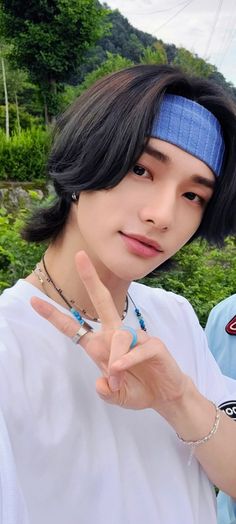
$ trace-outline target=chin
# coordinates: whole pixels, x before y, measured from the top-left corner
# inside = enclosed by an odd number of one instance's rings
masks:
[[[156,265],[149,268],[143,268],[137,269],[135,272],[135,264],[130,264],[128,270],[127,265],[124,269],[119,266],[120,267],[115,269],[118,269],[114,271],[114,274],[119,278],[124,281],[130,282],[135,280],[139,280],[145,277],[154,271],[160,264],[157,263]]]

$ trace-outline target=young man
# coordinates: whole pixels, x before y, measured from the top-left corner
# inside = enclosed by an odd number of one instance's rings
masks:
[[[208,349],[205,336],[191,307],[185,299],[160,289],[154,289],[132,282],[150,273],[169,258],[194,236],[201,235],[216,242],[235,229],[236,171],[236,126],[235,107],[215,86],[165,66],[138,66],[114,74],[100,81],[80,98],[60,121],[49,163],[49,172],[58,195],[50,208],[39,210],[23,232],[28,241],[49,241],[48,248],[32,274],[5,292],[0,299],[1,339],[5,349],[0,356],[0,397],[11,435],[18,469],[31,523],[117,524],[216,523],[214,483],[232,496],[236,496],[236,425],[219,407],[236,395],[221,373]]]
[[[208,340],[209,347],[211,350],[223,373],[232,379],[236,379],[236,293],[221,302],[213,308],[209,316],[206,327],[206,333]],[[217,498],[218,516],[218,524],[236,524],[236,500],[235,500],[220,492]],[[225,405],[227,414],[236,416],[236,403],[232,400]]]

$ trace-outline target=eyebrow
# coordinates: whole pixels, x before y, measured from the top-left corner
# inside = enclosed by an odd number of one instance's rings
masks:
[[[144,149],[144,152],[165,164],[167,164],[171,162],[171,158],[169,156],[153,147],[149,144],[148,143]],[[192,175],[191,178],[192,182],[196,183],[211,189],[214,189],[216,181],[215,180],[211,180],[201,175]]]
[[[196,183],[204,186],[211,189],[214,189],[216,182],[215,180],[211,180],[200,175],[193,175],[191,178],[192,181]]]
[[[144,153],[145,152],[151,156],[164,163],[169,163],[171,160],[169,156],[165,154],[153,147],[149,144],[147,144],[144,149]]]

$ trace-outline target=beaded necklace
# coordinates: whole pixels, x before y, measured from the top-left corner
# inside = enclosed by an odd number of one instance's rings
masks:
[[[83,308],[79,307],[75,300],[66,298],[62,289],[58,287],[52,279],[47,269],[44,256],[42,258],[42,262],[45,273],[45,275],[38,263],[34,269],[34,273],[42,285],[44,284],[45,280],[51,285],[61,298],[68,307],[70,311],[76,320],[82,325],[84,324],[84,320],[81,313],[84,315],[90,318],[90,320],[97,322],[101,322],[99,318],[93,317]],[[139,323],[140,327],[143,331],[146,331],[145,321],[139,309],[132,298],[129,293],[127,293],[124,310],[120,320],[124,319],[127,313],[128,307],[128,300],[129,298],[134,307],[135,314]]]

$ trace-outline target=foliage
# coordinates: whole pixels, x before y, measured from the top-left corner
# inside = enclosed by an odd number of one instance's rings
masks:
[[[131,61],[119,55],[114,55],[111,53],[107,52],[107,59],[101,64],[102,65],[90,73],[87,74],[83,82],[76,91],[77,96],[81,94],[84,90],[91,86],[96,81],[106,75],[115,71],[120,70],[126,67],[132,66],[133,64]]]
[[[152,47],[148,46],[149,47],[145,48],[142,54],[141,63],[146,64],[166,64],[168,61],[166,51],[163,45],[159,42],[155,42]]]
[[[184,48],[179,48],[175,57],[173,64],[179,66],[184,71],[191,74],[202,77],[208,77],[216,70],[215,66],[208,63],[203,59],[192,53]]]
[[[55,1],[45,0],[0,0],[2,33],[12,44],[11,58],[17,68],[27,69],[34,83],[40,86],[44,99],[51,112],[55,115],[57,88],[58,83],[68,83],[69,77],[77,71],[86,51],[102,36],[107,28],[105,20],[108,11],[101,7],[97,0],[53,0]]]
[[[17,95],[23,91],[25,83],[27,82],[27,75],[25,71],[18,69],[12,67],[9,60],[7,55],[5,58],[5,65],[8,95],[10,101],[15,103],[15,95]],[[0,68],[0,100],[4,100],[2,72]],[[12,49],[8,46],[8,55]]]
[[[18,97],[19,105],[22,105],[28,113],[32,114],[31,115],[39,117],[42,124],[42,126],[44,122],[43,117],[43,112],[44,108],[43,105],[42,98],[39,87],[28,80],[25,81],[22,91],[19,93]]]
[[[66,85],[63,91],[58,94],[58,102],[59,114],[65,111],[68,106],[73,103],[77,96],[80,89],[80,86],[76,86]]]
[[[31,115],[27,112],[26,112],[22,106],[19,109],[20,128],[23,129],[29,128],[38,124],[39,124],[39,120],[38,118]],[[9,116],[10,130],[10,134],[14,134],[18,131],[17,124],[17,109],[15,104],[9,104]],[[0,128],[4,129],[5,127],[5,107],[4,105],[0,105]]]
[[[0,130],[0,180],[9,180],[28,181],[43,178],[45,173],[45,164],[51,141],[50,134],[41,128],[40,127],[33,128],[22,131],[21,134],[13,134],[7,142],[5,133]]]
[[[72,68],[64,67],[61,60],[60,66],[63,70],[64,77],[60,76],[54,79],[58,72],[50,68],[50,81],[48,85],[43,75],[40,87],[29,80],[29,76],[25,69],[20,69],[17,60],[17,54],[12,44],[15,37],[15,25],[8,27],[8,45],[2,36],[6,31],[6,21],[7,9],[12,9],[13,0],[0,0],[0,6],[6,4],[4,15],[0,20],[4,27],[1,32],[0,43],[0,53],[4,55],[6,68],[7,84],[10,102],[15,103],[15,94],[17,93],[19,105],[23,105],[26,111],[46,120],[47,116],[47,105],[49,105],[51,114],[57,114],[65,109],[74,99],[80,91],[77,86],[82,83],[89,72],[97,71],[107,60],[108,56],[118,56],[129,61],[121,67],[134,63],[174,63],[186,70],[207,76],[226,89],[236,98],[236,88],[224,79],[217,69],[195,55],[183,49],[177,49],[174,44],[167,44],[151,35],[134,28],[118,10],[109,10],[107,6],[103,3],[107,16],[107,25],[111,28],[97,42],[96,47],[88,45],[82,54],[78,51],[79,55],[75,61],[71,54]],[[53,4],[46,1],[35,2],[27,3],[26,18],[24,12],[19,7],[27,2],[20,0],[15,0],[14,6],[17,16],[14,20],[19,18],[19,32],[26,23],[28,32],[31,25],[36,26],[39,20],[43,23],[41,29],[50,25],[50,33],[52,20],[54,25],[58,19],[55,15],[56,7],[64,2],[64,11],[70,0],[54,0]],[[44,75],[46,66],[41,67],[43,61],[51,60],[51,52],[56,60],[54,45],[46,52],[44,48],[46,44],[43,39],[36,53],[35,62],[40,52],[40,74]],[[0,70],[0,106],[4,103],[3,87]],[[78,0],[73,0],[70,4],[70,16],[74,17],[74,1],[78,4]],[[76,40],[72,38],[73,53],[77,53]],[[15,69],[10,65],[8,58],[10,53],[15,64]],[[104,19],[102,18],[101,32],[104,32]],[[29,54],[33,52],[30,44],[27,50]],[[63,35],[64,42],[65,31],[60,28]],[[104,69],[104,74],[112,71]],[[22,38],[28,38],[25,33]],[[36,77],[31,73],[31,79]],[[96,79],[97,72],[93,78]]]
[[[155,277],[148,278],[144,279],[145,283],[152,286],[157,286],[184,296],[188,299],[193,306],[203,327],[205,324],[209,313],[213,306],[217,303],[235,292],[236,270],[236,243],[235,238],[228,238],[225,243],[225,247],[220,249],[209,245],[203,241],[196,241],[184,247],[173,259],[172,269],[165,271],[157,270]]]
[[[0,293],[6,288],[12,285],[20,278],[24,277],[31,272],[38,260],[40,260],[42,253],[45,249],[44,245],[28,244],[20,238],[20,231],[29,212],[21,209],[16,219],[11,215],[6,213],[4,209],[0,207],[0,236],[1,240],[0,253]]]
[[[207,76],[223,87],[229,90],[232,95],[236,98],[236,89],[218,72],[216,68],[194,54],[184,49],[182,53],[182,48],[178,49],[174,44],[164,43],[161,39],[157,39],[152,35],[134,28],[122,14],[117,9],[111,11],[108,15],[108,20],[112,26],[110,33],[102,37],[98,42],[95,48],[88,51],[85,62],[81,66],[77,74],[71,80],[74,85],[82,82],[87,74],[101,65],[106,58],[106,52],[110,52],[113,54],[118,54],[130,60],[136,64],[141,60],[146,48],[153,48],[157,43],[164,48],[167,58],[167,62],[160,62],[163,63],[175,64],[192,73]]]
[[[10,46],[6,47],[5,45],[5,57],[4,59],[5,63],[5,67],[6,79],[9,102],[16,104],[16,97],[19,104],[25,106],[22,108],[33,115],[42,116],[43,107],[42,100],[40,100],[39,90],[36,85],[32,84],[29,80],[29,76],[25,70],[19,69],[14,68],[9,60]],[[0,105],[4,105],[5,100],[4,93],[3,81],[2,68],[0,68]],[[0,53],[2,56],[2,48],[0,48]]]
[[[98,41],[96,47],[88,51],[85,62],[81,66],[72,83],[81,83],[87,74],[100,66],[106,59],[108,53],[121,56],[135,64],[139,63],[144,50],[148,46],[152,46],[156,40],[156,38],[149,34],[141,31],[133,27],[123,15],[116,9],[109,12],[107,19],[111,26],[110,32]]]
[[[103,48],[105,52],[110,52],[114,54],[118,54],[130,60],[135,63],[139,62],[142,52],[145,47],[150,46],[157,40],[152,36],[133,27],[123,15],[116,9],[112,11],[108,14],[108,20],[111,25],[111,30],[109,34],[104,36],[99,40],[98,44]]]
[[[236,99],[236,87],[231,83],[233,82],[226,82],[226,81],[223,75],[215,68],[211,74],[209,75],[209,79],[213,81],[215,83],[219,85],[222,89],[227,90],[228,90],[232,98]]]

